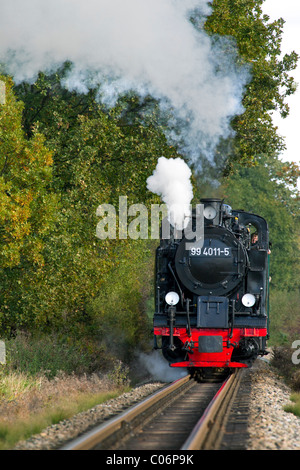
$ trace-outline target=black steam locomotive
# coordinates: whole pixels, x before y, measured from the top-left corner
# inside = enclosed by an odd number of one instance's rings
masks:
[[[187,239],[183,232],[179,238],[178,233],[172,230],[169,238],[162,238],[156,252],[156,276],[154,326],[154,335],[155,348],[162,348],[162,353],[172,367],[186,367],[192,370],[207,368],[234,368],[251,366],[257,356],[265,354],[266,343],[269,327],[269,307],[268,303],[269,283],[269,238],[268,227],[265,219],[257,215],[240,210],[233,210],[219,198],[201,199],[203,215],[203,231],[204,235],[200,241]],[[192,221],[195,226],[196,214],[193,209]],[[257,239],[255,243],[253,233]]]

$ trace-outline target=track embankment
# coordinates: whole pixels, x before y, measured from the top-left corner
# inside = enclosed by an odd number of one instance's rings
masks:
[[[234,400],[226,417],[226,424],[223,439],[220,445],[220,449],[277,450],[300,450],[300,418],[284,411],[283,407],[290,403],[291,390],[284,383],[267,361],[258,359],[252,368],[244,370],[244,376]],[[102,424],[106,421],[119,415],[129,408],[144,400],[148,396],[164,388],[166,384],[155,382],[141,385],[117,398],[97,406],[70,419],[49,427],[40,434],[33,436],[29,439],[18,444],[14,449],[19,450],[48,450],[61,448],[73,439],[88,432],[93,428]]]

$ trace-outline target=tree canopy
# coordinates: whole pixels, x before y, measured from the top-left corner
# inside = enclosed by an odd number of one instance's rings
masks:
[[[35,264],[43,264],[42,250],[43,246],[42,240],[45,233],[49,233],[52,229],[56,211],[57,197],[51,189],[52,177],[52,153],[45,145],[45,138],[33,125],[31,138],[27,139],[22,126],[23,103],[16,100],[12,89],[13,83],[5,77],[0,77],[5,84],[6,94],[5,105],[0,106],[0,163],[1,167],[0,180],[1,197],[0,202],[0,222],[1,226],[0,239],[1,248],[0,263],[2,267],[13,267],[18,266],[22,258]]]

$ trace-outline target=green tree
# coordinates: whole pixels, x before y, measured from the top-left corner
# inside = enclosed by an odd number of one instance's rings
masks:
[[[12,91],[12,82],[4,77],[0,77],[5,84],[6,92],[5,104],[0,105],[0,224],[0,242],[1,246],[0,261],[1,267],[12,267],[18,265],[22,257],[35,264],[43,264],[43,258],[41,254],[43,247],[43,236],[51,230],[55,220],[57,199],[51,190],[52,172],[52,154],[45,146],[45,139],[34,127],[32,131],[32,138],[27,140],[22,127],[22,114],[23,108],[22,103],[17,101]]]
[[[65,68],[50,76],[41,73],[35,85],[22,84],[15,88],[16,95],[24,102],[23,125],[29,139],[33,139],[33,134],[36,130],[44,136],[53,159],[52,169],[53,173],[52,184],[58,203],[56,223],[47,234],[42,252],[44,262],[37,267],[21,261],[17,266],[8,270],[2,280],[5,285],[7,317],[11,319],[10,326],[15,329],[20,327],[49,329],[53,328],[74,333],[80,331],[97,331],[98,325],[95,315],[89,307],[108,283],[113,281],[120,266],[120,285],[127,283],[127,276],[132,277],[132,265],[127,264],[121,269],[130,252],[144,251],[142,244],[135,248],[132,240],[99,240],[96,236],[96,227],[99,220],[96,215],[96,209],[100,204],[111,203],[118,209],[119,195],[128,196],[128,204],[144,202],[159,201],[146,189],[146,179],[152,172],[160,155],[176,156],[175,150],[169,147],[161,130],[154,123],[154,116],[149,113],[140,117],[131,110],[139,108],[139,99],[133,95],[121,99],[114,109],[105,111],[96,100],[96,90],[84,95],[69,92],[62,87],[61,82]],[[120,291],[128,308],[138,314],[133,296],[125,297],[125,288]],[[139,334],[132,334],[133,323],[127,322],[130,342]],[[143,277],[144,266],[133,266],[137,276]],[[124,322],[124,313],[117,311],[115,321],[120,316]],[[141,321],[136,317],[136,324],[142,329]],[[151,255],[147,254],[148,260],[151,264]]]
[[[0,76],[1,80],[5,85],[6,93],[5,100],[0,107],[0,245],[0,280],[0,327],[5,328],[9,324],[9,329],[22,320],[21,310],[22,300],[18,294],[23,285],[22,272],[40,270],[45,264],[44,252],[46,238],[54,227],[57,219],[59,203],[57,195],[52,191],[52,154],[45,145],[45,138],[33,127],[32,136],[28,141],[22,127],[22,118],[23,104],[16,99],[12,89],[14,84],[8,77]]]

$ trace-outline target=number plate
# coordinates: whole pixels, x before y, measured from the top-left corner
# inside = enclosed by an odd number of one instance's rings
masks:
[[[227,247],[209,247],[205,246],[201,248],[191,248],[189,251],[190,256],[205,257],[223,257],[228,258],[226,257],[231,257],[231,248]]]

